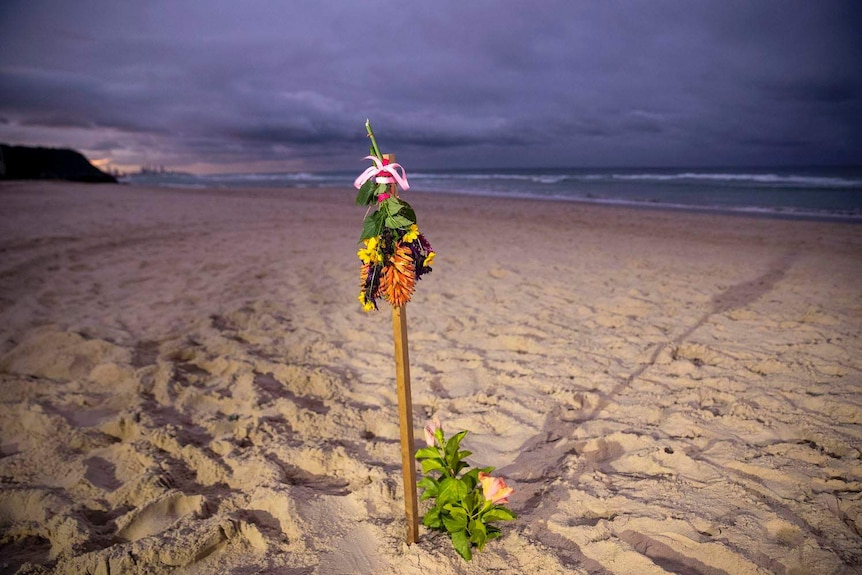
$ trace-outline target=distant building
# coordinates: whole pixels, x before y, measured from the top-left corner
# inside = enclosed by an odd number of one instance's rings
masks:
[[[142,165],[139,174],[144,175],[158,175],[173,174],[172,170],[168,170],[162,165],[155,166],[153,165]]]

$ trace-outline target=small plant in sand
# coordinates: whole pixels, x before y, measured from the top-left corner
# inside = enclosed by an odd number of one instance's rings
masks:
[[[473,546],[482,551],[487,541],[501,536],[501,530],[491,523],[516,519],[516,515],[504,505],[514,490],[506,485],[504,479],[490,476],[493,467],[470,469],[464,458],[471,455],[470,451],[461,450],[460,443],[469,431],[462,431],[446,440],[439,420],[435,418],[426,425],[424,432],[427,446],[418,450],[415,458],[421,462],[424,477],[416,484],[423,490],[421,500],[434,499],[434,506],[424,515],[423,524],[428,528],[448,533],[455,549],[465,560],[471,560]]]
[[[406,191],[409,187],[403,168],[381,154],[369,122],[366,120],[366,129],[371,142],[371,155],[365,157],[374,163],[353,182],[358,191],[356,205],[368,206],[360,240],[362,245],[357,254],[362,263],[360,274],[360,292],[358,298],[365,311],[377,309],[377,298],[383,298],[393,306],[400,307],[409,301],[415,288],[415,283],[424,275],[431,272],[435,254],[429,242],[419,231],[415,212],[409,204],[398,197],[397,190],[398,184]]]

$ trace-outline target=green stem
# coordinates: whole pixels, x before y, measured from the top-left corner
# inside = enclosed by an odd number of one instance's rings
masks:
[[[371,140],[373,152],[382,163],[383,157],[377,143],[370,124],[370,120],[366,118],[366,123],[365,125],[368,136]]]

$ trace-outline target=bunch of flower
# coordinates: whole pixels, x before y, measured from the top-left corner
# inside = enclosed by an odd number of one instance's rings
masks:
[[[428,241],[418,230],[418,226],[414,223],[405,228],[393,229],[385,226],[378,235],[362,239],[364,247],[359,250],[357,254],[362,263],[360,274],[360,288],[359,300],[366,312],[377,308],[376,298],[381,297],[396,307],[406,304],[410,299],[415,288],[415,283],[425,274],[430,272],[435,255]]]
[[[460,442],[468,432],[463,430],[447,440],[437,418],[427,424],[424,430],[427,447],[418,450],[416,457],[421,463],[424,476],[418,483],[418,487],[423,489],[421,500],[434,499],[434,506],[423,516],[423,523],[426,527],[448,533],[455,549],[466,560],[471,560],[473,546],[482,551],[487,541],[499,537],[502,531],[492,522],[516,519],[516,515],[505,506],[514,489],[506,486],[504,479],[490,476],[493,467],[467,469],[468,465],[463,459],[472,453],[460,449]]]
[[[403,168],[381,155],[369,123],[365,126],[372,143],[372,155],[367,156],[375,163],[356,179],[355,185],[359,190],[356,200],[357,205],[369,206],[364,222],[360,242],[364,245],[357,254],[362,263],[360,278],[360,292],[358,299],[366,312],[377,308],[377,298],[383,298],[396,308],[402,306],[410,300],[418,280],[425,274],[430,272],[435,254],[429,242],[419,231],[414,210],[408,203],[400,199],[397,194],[398,182],[405,189],[409,188]]]

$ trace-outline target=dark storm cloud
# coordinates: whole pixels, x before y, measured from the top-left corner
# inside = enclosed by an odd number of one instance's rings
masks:
[[[419,166],[643,165],[862,162],[862,75],[858,69],[862,46],[855,26],[862,13],[855,2],[571,2],[445,1],[428,3],[308,1],[286,2],[6,2],[0,10],[0,118],[0,140],[77,147],[124,164],[163,163],[170,166],[228,170],[260,165],[353,168],[367,147],[362,123],[370,116],[382,141],[406,163]]]

